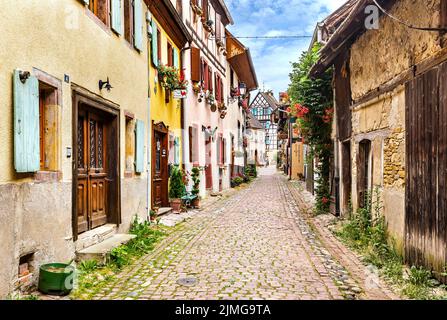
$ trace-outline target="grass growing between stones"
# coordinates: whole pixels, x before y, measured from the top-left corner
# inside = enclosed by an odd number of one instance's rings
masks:
[[[369,204],[364,208],[360,209],[354,214],[350,213],[350,218],[339,226],[335,233],[344,243],[362,255],[364,262],[377,267],[386,280],[399,290],[402,295],[414,300],[447,299],[447,295],[446,286],[442,285],[434,279],[432,272],[421,267],[417,267],[405,268],[402,257],[389,242],[385,220],[380,214],[381,208],[380,199],[377,191],[375,203],[370,201],[371,197],[367,196],[365,203]]]
[[[90,299],[96,294],[101,291],[104,286],[108,283],[114,281],[115,277],[121,272],[124,267],[130,265],[139,258],[153,250],[156,243],[169,234],[174,229],[168,227],[157,225],[152,225],[146,221],[141,223],[136,219],[133,220],[129,233],[137,236],[126,244],[117,248],[113,249],[109,255],[108,260],[106,265],[100,266],[97,262],[93,260],[81,262],[78,266],[77,288],[71,294],[70,298],[75,299]]]

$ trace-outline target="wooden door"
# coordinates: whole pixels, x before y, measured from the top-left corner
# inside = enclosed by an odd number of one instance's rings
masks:
[[[368,198],[368,193],[370,189],[369,180],[370,174],[369,162],[371,146],[371,141],[367,140],[364,140],[359,143],[359,150],[357,158],[357,186],[358,208],[365,208],[368,204],[369,199]]]
[[[206,189],[211,189],[213,188],[212,169],[212,141],[211,136],[209,139],[205,141],[206,159],[205,173],[206,179]]]
[[[152,157],[153,169],[152,182],[153,208],[169,207],[168,188],[169,183],[168,164],[169,153],[168,146],[168,129],[163,125],[154,126],[153,135]]]
[[[92,112],[88,112],[84,109],[80,109],[78,113],[78,123],[77,142],[78,146],[77,193],[77,213],[78,233],[93,229],[107,223],[107,210],[106,206],[107,200],[107,184],[106,179],[107,175],[105,154],[106,156],[106,126],[103,118]]]

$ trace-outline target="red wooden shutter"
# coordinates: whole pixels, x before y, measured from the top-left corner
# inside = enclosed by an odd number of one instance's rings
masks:
[[[199,82],[201,79],[201,66],[200,53],[200,49],[193,47],[191,49],[191,81]]]
[[[194,163],[198,163],[199,159],[199,140],[198,129],[197,125],[194,125],[193,128],[193,156],[192,158]]]
[[[221,103],[224,103],[224,86],[223,81],[224,80],[220,79],[220,95]]]
[[[203,17],[206,22],[209,18],[208,17],[209,12],[208,11],[208,0],[204,0],[202,1]]]

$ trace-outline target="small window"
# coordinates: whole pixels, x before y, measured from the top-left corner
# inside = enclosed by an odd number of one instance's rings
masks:
[[[105,25],[109,25],[110,10],[109,8],[110,6],[109,1],[111,0],[90,0],[89,3],[89,10],[99,18]]]
[[[57,89],[43,82],[39,82],[39,125],[40,133],[39,137],[40,141],[40,171],[58,171],[58,126],[59,110]]]
[[[136,140],[135,121],[133,115],[126,115],[125,138],[125,170],[126,174],[130,174],[130,175],[134,172],[136,160]]]
[[[161,61],[162,54],[161,39],[161,32],[158,28],[157,31],[157,47],[158,57],[158,61]]]
[[[132,45],[133,45],[134,41],[134,7],[133,0],[124,0],[124,36],[127,41]]]
[[[173,65],[173,59],[174,61],[173,56],[173,48],[172,46],[168,41],[167,46],[167,53],[168,61],[167,65],[172,67]]]

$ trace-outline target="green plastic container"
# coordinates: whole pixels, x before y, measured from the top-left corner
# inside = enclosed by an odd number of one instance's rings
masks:
[[[52,263],[40,266],[39,281],[38,288],[40,292],[50,295],[56,295],[61,296],[69,294],[73,288],[73,284],[75,268],[70,265],[62,263]]]

